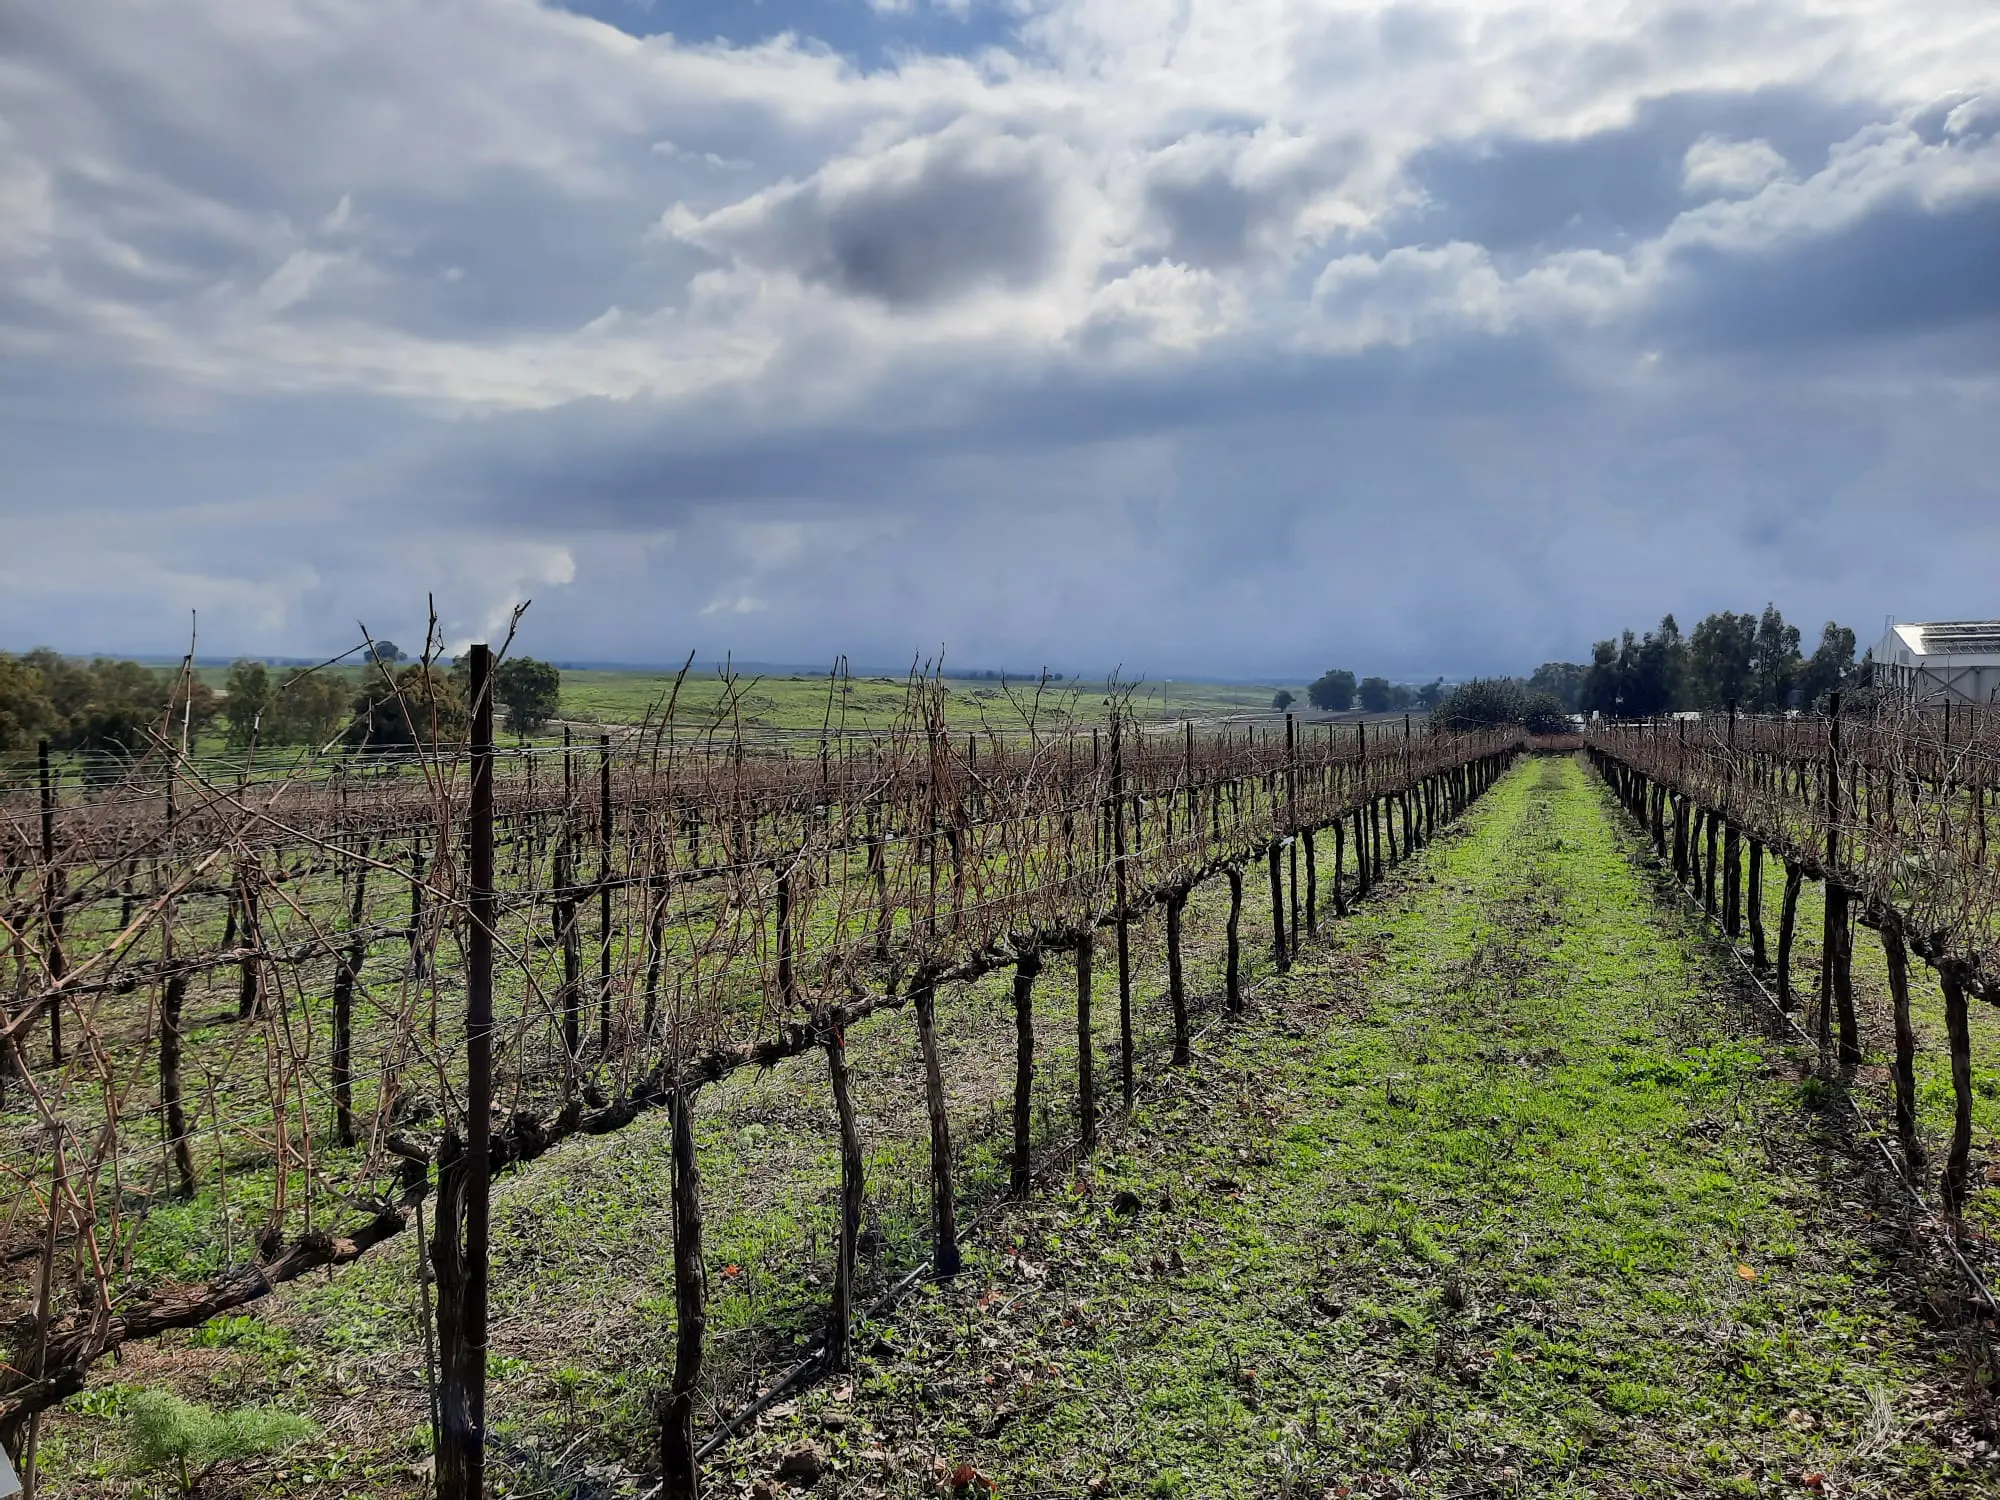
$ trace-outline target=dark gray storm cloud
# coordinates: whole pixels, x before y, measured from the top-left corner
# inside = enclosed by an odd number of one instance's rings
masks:
[[[1696,337],[1703,343],[1735,345],[1752,354],[1782,344],[1819,345],[1831,357],[1871,364],[1882,355],[1868,346],[1939,333],[1963,333],[1962,352],[1990,374],[2000,372],[2000,195],[1930,211],[1908,201],[1892,203],[1852,226],[1783,253],[1729,251],[1706,245],[1688,248],[1674,258],[1679,291],[1663,301],[1655,320],[1661,339],[1679,344]],[[1939,367],[1941,372],[1957,366],[1957,358]]]
[[[775,189],[750,203],[724,210],[683,235],[693,242],[766,267],[788,270],[839,293],[900,307],[920,306],[984,286],[1029,289],[1045,277],[1059,245],[1055,225],[1060,170],[1047,144],[1003,136],[958,132],[913,142],[870,163],[840,162],[807,183]]]
[[[1705,139],[1766,142],[1783,169],[1806,176],[1824,168],[1829,147],[1879,118],[1865,102],[1835,100],[1793,86],[1738,93],[1694,92],[1642,100],[1630,122],[1574,137],[1503,136],[1448,142],[1421,151],[1411,162],[1411,178],[1424,194],[1421,204],[1392,231],[1429,239],[1466,239],[1502,256],[1521,258],[1579,247],[1625,250],[1662,233],[1706,191],[1687,182],[1688,153]]]
[[[1335,662],[1405,676],[1515,670],[1654,618],[1776,601],[1802,620],[1992,613],[2000,531],[2000,103],[2000,43],[1984,3],[1778,0],[1727,9],[1280,5],[1072,1],[982,15],[954,56],[842,41],[768,32],[693,45],[522,0],[336,8],[195,0],[170,12],[0,2],[0,529],[0,647],[51,639],[79,649],[179,650],[193,609],[208,649],[305,652],[346,642],[357,616],[402,640],[433,592],[456,639],[485,631],[531,594],[529,649],[555,657],[903,660],[941,648],[961,664],[1303,674]]]
[[[1206,268],[1231,268],[1262,250],[1269,254],[1293,239],[1293,219],[1314,198],[1335,189],[1366,152],[1360,141],[1266,141],[1250,131],[1192,136],[1157,154],[1146,184],[1146,201],[1160,239],[1160,253],[1170,261]]]

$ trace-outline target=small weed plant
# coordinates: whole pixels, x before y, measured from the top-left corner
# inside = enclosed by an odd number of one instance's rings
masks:
[[[314,1434],[317,1428],[307,1419],[274,1406],[246,1406],[222,1412],[162,1390],[150,1389],[136,1392],[125,1405],[134,1448],[142,1465],[151,1473],[170,1475],[179,1495],[195,1495],[201,1483],[220,1465],[281,1451]]]

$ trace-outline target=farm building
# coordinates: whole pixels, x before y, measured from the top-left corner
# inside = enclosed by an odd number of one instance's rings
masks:
[[[1893,623],[1872,652],[1876,684],[1884,689],[1904,691],[1923,704],[1982,704],[2000,701],[2000,621],[1925,623]]]

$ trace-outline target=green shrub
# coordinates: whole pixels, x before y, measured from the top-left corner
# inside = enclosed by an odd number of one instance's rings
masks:
[[[318,1430],[308,1419],[276,1407],[245,1406],[222,1412],[181,1398],[161,1389],[137,1391],[127,1406],[133,1444],[141,1461],[151,1471],[172,1471],[182,1494],[193,1494],[200,1481],[219,1464],[278,1451],[312,1435]]]
[[[1549,693],[1528,688],[1515,678],[1474,681],[1460,685],[1444,695],[1433,712],[1434,722],[1446,729],[1468,731],[1518,723],[1536,734],[1565,734],[1574,727],[1560,699]]]

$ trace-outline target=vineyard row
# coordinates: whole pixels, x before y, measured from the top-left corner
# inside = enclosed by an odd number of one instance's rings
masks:
[[[938,988],[1011,966],[1023,1028],[1037,973],[1052,955],[1088,952],[1101,928],[1118,944],[1121,1092],[1134,1088],[1129,927],[1149,909],[1165,915],[1176,1062],[1188,1056],[1180,922],[1191,892],[1213,878],[1230,886],[1224,1007],[1236,1009],[1244,878],[1261,865],[1270,890],[1273,958],[1286,965],[1321,909],[1320,840],[1334,843],[1325,888],[1336,912],[1493,781],[1518,738],[1324,730],[1140,732],[1121,715],[1100,731],[966,738],[945,733],[940,702],[918,687],[901,730],[862,738],[829,733],[813,757],[757,754],[739,738],[658,733],[552,756],[496,752],[482,692],[469,738],[367,778],[307,763],[278,776],[218,785],[172,753],[76,793],[43,774],[32,804],[6,808],[6,1168],[22,1185],[0,1246],[29,1312],[0,1385],[0,1435],[17,1448],[35,1413],[79,1388],[92,1362],[128,1340],[200,1323],[314,1267],[349,1260],[401,1232],[424,1197],[436,1195],[430,1251],[438,1287],[440,1493],[479,1494],[483,1447],[488,1183],[504,1167],[665,1104],[673,1121],[679,1359],[660,1416],[670,1494],[693,1485],[693,1395],[703,1356],[698,1178],[689,1117],[694,1090],[743,1066],[823,1053],[842,1121],[842,1216],[827,1359],[845,1361],[862,1181],[841,1037],[851,1025],[890,1007],[913,1013],[931,1082],[933,1253],[941,1273],[954,1269],[951,1149],[933,1028]],[[223,1261],[208,1276],[160,1275],[149,1223],[168,1202],[214,1218]],[[1087,1145],[1096,1129],[1088,983],[1078,986],[1080,1126]],[[1025,1191],[1031,1050],[1019,1052],[1012,1173]],[[232,1203],[262,1214],[243,1261],[231,1250]]]
[[[1749,938],[1752,966],[1774,978],[1777,1004],[1789,1014],[1801,1004],[1793,959],[1803,882],[1817,880],[1824,889],[1819,969],[1809,989],[1812,1028],[1828,1064],[1849,1075],[1864,1062],[1852,969],[1856,926],[1874,928],[1884,949],[1895,1039],[1892,1069],[1896,1123],[1904,1170],[1914,1183],[1927,1170],[1917,1128],[1916,1033],[1911,1021],[1910,957],[1931,965],[1943,996],[1954,1110],[1940,1187],[1945,1210],[1956,1216],[1968,1192],[1974,1102],[1968,1002],[2000,1002],[2000,875],[1988,833],[1999,778],[1991,742],[1965,733],[1984,719],[1962,713],[1956,741],[1950,718],[1886,703],[1862,721],[1843,721],[1837,696],[1825,719],[1723,717],[1609,725],[1592,730],[1589,752],[1597,768],[1647,831],[1658,855],[1733,939]],[[1773,952],[1764,909],[1766,859],[1782,863],[1783,880]]]

